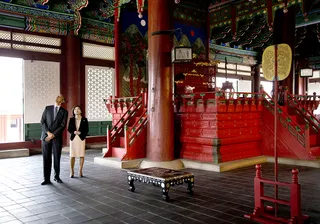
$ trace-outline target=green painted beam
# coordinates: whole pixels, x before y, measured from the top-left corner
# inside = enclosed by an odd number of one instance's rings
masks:
[[[111,126],[112,125],[112,121],[93,121],[89,122],[89,131],[88,136],[106,136],[107,126],[109,125]],[[41,133],[41,127],[40,123],[34,123],[30,124],[25,124],[25,140],[36,140],[40,139]]]
[[[74,14],[63,13],[59,12],[55,12],[48,10],[41,9],[15,4],[0,1],[0,11],[5,12],[7,12],[7,14],[12,13],[17,15],[18,14],[28,16],[33,16],[37,17],[38,16],[40,17],[53,19],[67,21],[74,21]]]
[[[12,28],[21,29],[25,29],[25,18],[23,17],[16,17],[5,14],[0,13],[0,26],[8,27]]]
[[[238,55],[249,56],[253,56],[253,57],[257,56],[258,53],[254,51],[245,50],[239,49],[223,46],[218,45],[216,44],[212,44],[211,42],[210,47],[210,49],[212,49],[224,52]]]
[[[314,24],[320,23],[320,15],[318,14],[320,11],[320,10],[315,10],[309,13],[308,14],[307,19],[308,17],[308,21],[305,21],[305,18],[301,15],[296,16],[296,28],[297,28]]]

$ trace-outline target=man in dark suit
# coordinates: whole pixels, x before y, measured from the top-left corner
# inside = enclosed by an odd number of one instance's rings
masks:
[[[41,122],[42,133],[41,135],[42,145],[43,163],[44,181],[40,184],[43,185],[49,184],[51,183],[50,179],[52,163],[52,151],[54,158],[54,169],[55,173],[54,177],[54,181],[57,181],[58,183],[62,183],[62,180],[60,178],[60,162],[62,147],[62,137],[63,139],[62,133],[65,128],[67,123],[68,113],[66,109],[61,106],[65,101],[64,97],[61,95],[57,96],[55,101],[55,105],[46,106],[46,107],[42,115]]]

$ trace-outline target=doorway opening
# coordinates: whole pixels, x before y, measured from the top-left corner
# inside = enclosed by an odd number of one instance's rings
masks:
[[[24,118],[23,107],[24,103],[23,74],[23,59],[17,58],[4,57],[0,57],[0,65],[1,69],[0,76],[0,137],[0,143],[17,142],[24,141]]]

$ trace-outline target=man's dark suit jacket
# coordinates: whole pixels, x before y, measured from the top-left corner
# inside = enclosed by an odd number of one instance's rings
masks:
[[[87,118],[83,117],[81,119],[80,126],[78,131],[82,133],[79,136],[81,140],[83,140],[85,139],[87,135],[89,130],[88,126],[88,122]],[[75,137],[74,131],[77,131],[76,127],[75,118],[76,117],[72,117],[73,118],[70,118],[68,127],[68,131],[71,135],[70,138],[71,142]]]
[[[61,107],[60,107],[55,119],[54,118],[54,105],[50,105],[52,106],[46,106],[46,107],[42,115],[41,122],[42,133],[41,136],[41,140],[45,140],[47,136],[47,132],[49,131],[55,135],[55,138],[60,138],[62,137],[62,133],[67,123],[68,114],[67,110]]]

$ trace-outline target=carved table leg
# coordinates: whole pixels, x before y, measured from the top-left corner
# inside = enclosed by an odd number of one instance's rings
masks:
[[[192,195],[193,195],[194,191],[192,190],[194,183],[195,182],[189,181],[188,182],[188,186],[187,190],[190,191],[188,193]]]
[[[169,200],[170,197],[168,196],[170,185],[169,183],[161,183],[162,193],[162,199],[166,201],[170,201]]]
[[[128,181],[130,188],[129,186],[129,191],[134,192],[135,191],[134,180],[135,179],[132,179]]]
[[[168,193],[169,192],[163,191],[162,195],[162,199],[166,201],[169,201],[170,196],[169,198]]]

